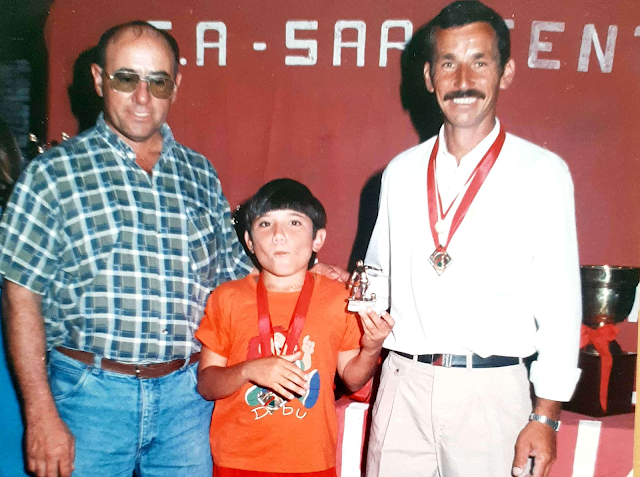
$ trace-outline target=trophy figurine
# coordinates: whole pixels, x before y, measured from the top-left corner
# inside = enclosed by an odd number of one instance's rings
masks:
[[[348,299],[348,311],[356,312],[370,307],[379,314],[388,309],[389,305],[389,278],[381,270],[373,266],[365,265],[363,261],[359,260],[356,265],[356,268],[352,274],[348,284],[351,295]]]

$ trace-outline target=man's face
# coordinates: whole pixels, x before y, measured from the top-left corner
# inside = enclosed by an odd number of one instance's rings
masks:
[[[503,70],[500,66],[496,32],[487,22],[477,22],[463,26],[436,30],[433,63],[426,63],[424,70],[425,83],[430,92],[434,92],[445,118],[445,122],[456,128],[464,128],[493,127],[497,104],[499,89],[505,89],[511,84],[515,70],[514,62],[510,59]]]
[[[272,210],[254,220],[251,229],[251,236],[245,231],[245,240],[265,272],[278,277],[289,277],[306,272],[312,253],[318,252],[323,245],[326,234],[325,228],[318,230],[314,236],[312,220],[306,215],[294,210],[286,209],[284,210]]]
[[[133,147],[158,139],[160,127],[165,121],[171,104],[175,101],[179,84],[181,80],[181,75],[173,76],[174,69],[172,52],[168,44],[160,37],[148,31],[143,30],[142,34],[138,35],[133,31],[125,31],[107,47],[104,72],[97,64],[92,65],[92,72],[96,91],[104,100],[105,121],[124,141]],[[150,95],[148,83],[141,80],[133,92],[127,93],[114,91],[110,88],[108,75],[112,75],[118,71],[136,73],[143,77],[150,75],[162,75],[175,80],[175,87],[171,97],[163,100]]]

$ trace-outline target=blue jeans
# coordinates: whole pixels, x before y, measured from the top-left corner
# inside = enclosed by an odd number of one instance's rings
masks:
[[[139,477],[212,477],[212,462],[209,440],[209,430],[213,404],[203,399],[196,391],[197,363],[183,368],[164,377],[152,379],[139,379],[102,370],[99,357],[92,366],[88,366],[53,350],[49,360],[49,376],[52,392],[61,417],[68,425],[76,440],[75,469],[73,477],[117,477],[131,477],[134,470]]]

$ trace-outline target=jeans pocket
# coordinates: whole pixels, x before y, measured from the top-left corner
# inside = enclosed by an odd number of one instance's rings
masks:
[[[197,378],[198,367],[198,363],[193,363],[186,368],[186,371],[190,379],[190,380],[194,386],[194,388],[197,388],[198,379]]]
[[[85,366],[84,368],[68,365],[63,362],[52,360],[49,364],[49,378],[52,394],[55,401],[59,402],[70,398],[77,394],[83,387],[91,373],[91,368]]]

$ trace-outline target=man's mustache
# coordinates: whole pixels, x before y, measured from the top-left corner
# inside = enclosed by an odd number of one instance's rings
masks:
[[[481,99],[485,99],[485,94],[480,91],[473,89],[466,90],[461,90],[455,91],[448,93],[444,96],[444,100],[446,101],[460,98],[475,97]]]

